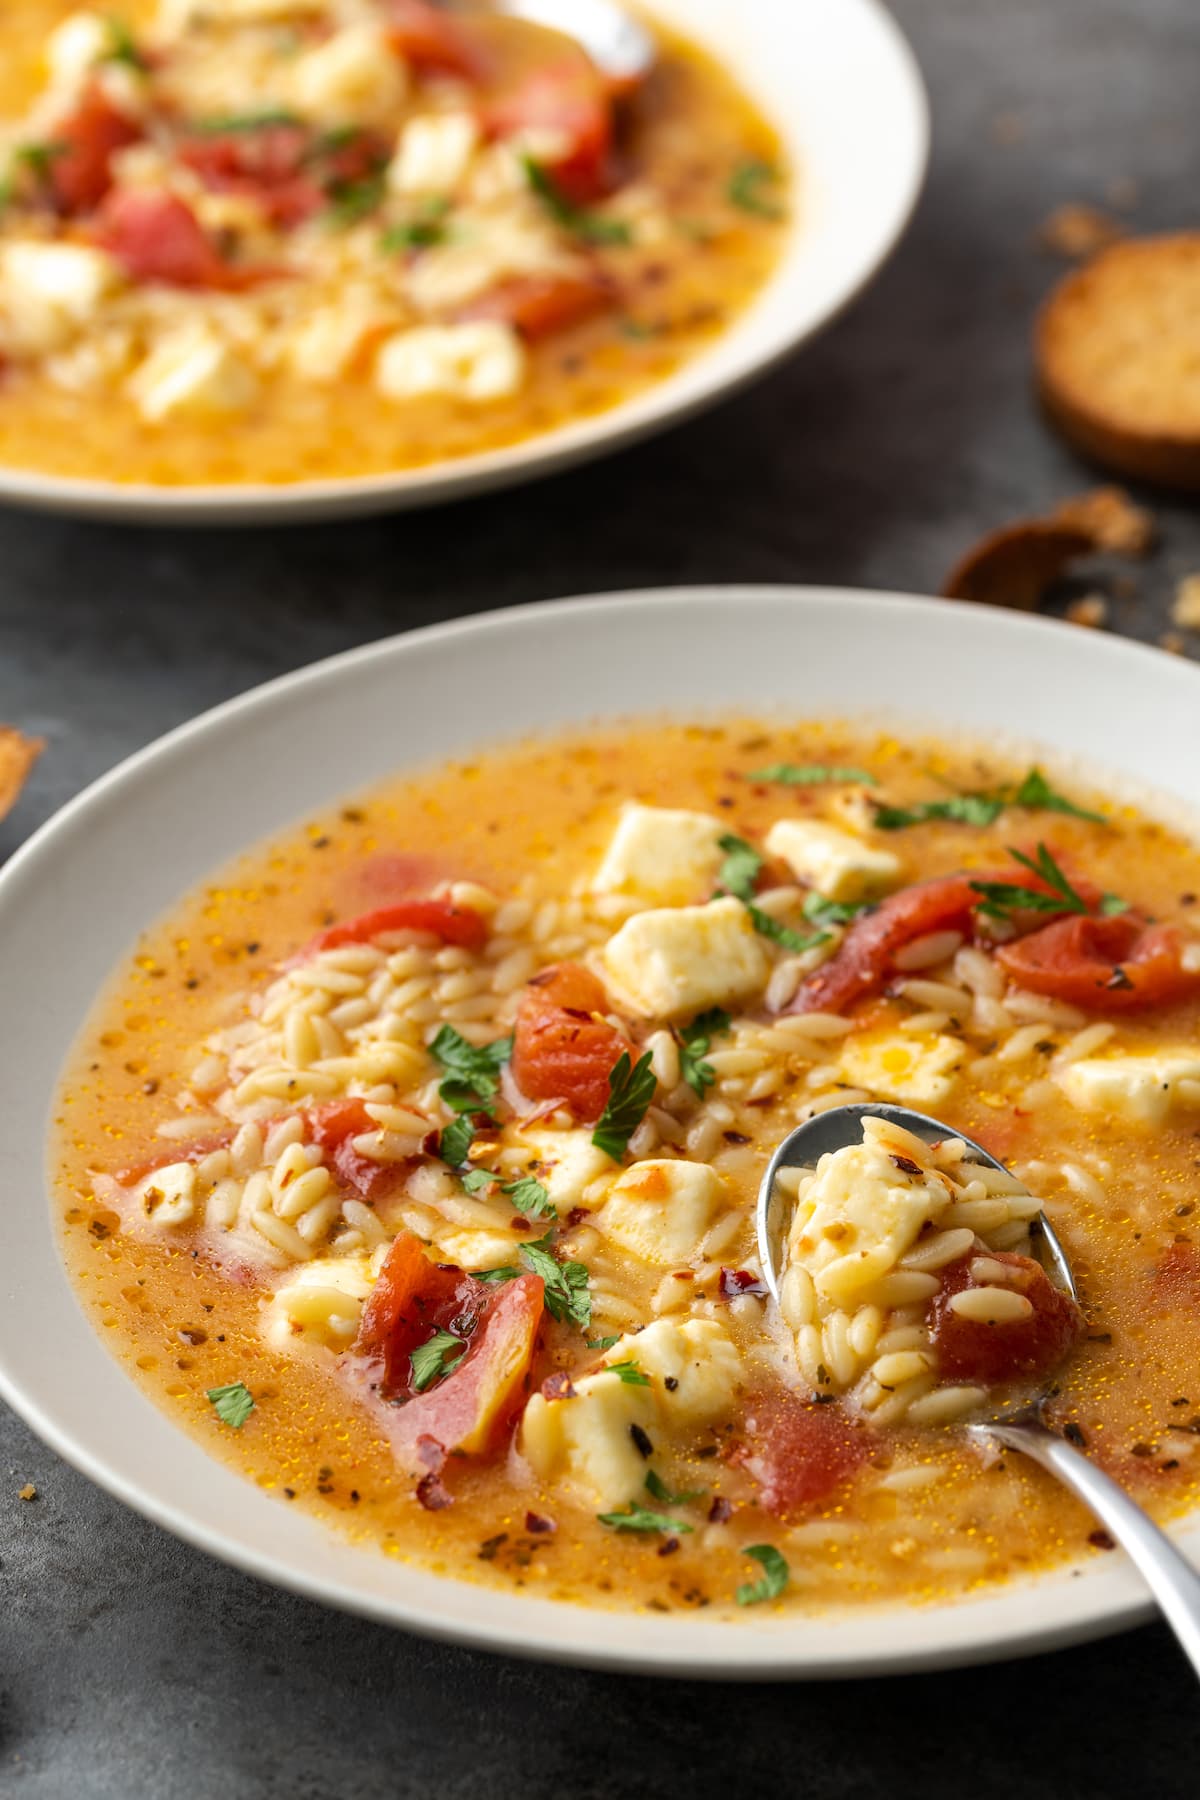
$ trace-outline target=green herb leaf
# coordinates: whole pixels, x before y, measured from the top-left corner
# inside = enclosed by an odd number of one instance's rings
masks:
[[[512,1055],[512,1037],[497,1039],[482,1047],[473,1046],[451,1026],[443,1025],[429,1046],[430,1053],[448,1074],[439,1087],[439,1096],[450,1109],[457,1112],[488,1111],[499,1090],[499,1071]]]
[[[726,854],[716,877],[719,887],[729,894],[746,902],[750,900],[755,890],[755,884],[765,861],[760,853],[745,840],[733,834],[725,834],[718,840],[719,848]]]
[[[1099,906],[1099,910],[1102,915],[1107,917],[1116,916],[1126,912],[1130,909],[1130,903],[1112,893],[1106,893],[1102,896]]]
[[[596,1515],[600,1523],[614,1530],[650,1533],[688,1534],[694,1530],[693,1526],[658,1512],[632,1505],[623,1511]]]
[[[876,806],[874,821],[875,828],[889,831],[937,820],[955,822],[980,827],[990,825],[1005,810],[1006,800],[1002,794],[967,793],[951,796],[944,800],[920,803],[910,808]]]
[[[460,1116],[442,1130],[438,1142],[438,1156],[452,1168],[457,1168],[467,1163],[468,1153],[476,1135],[475,1128],[469,1117]]]
[[[586,1347],[592,1350],[602,1351],[609,1349],[619,1341],[619,1334],[614,1334],[595,1339],[585,1339]]]
[[[643,1054],[634,1066],[627,1051],[622,1053],[609,1075],[609,1098],[592,1134],[592,1144],[618,1162],[626,1151],[629,1140],[642,1121],[654,1096],[657,1085],[650,1052]]]
[[[526,1176],[502,1185],[502,1191],[521,1214],[553,1218],[557,1216],[557,1210],[544,1185],[534,1177]]]
[[[139,49],[128,25],[118,17],[109,17],[106,22],[110,40],[110,47],[99,60],[103,63],[109,62],[123,64],[139,72],[147,71],[149,64]]]
[[[1050,894],[1012,884],[971,881],[971,889],[984,897],[977,910],[991,917],[1007,920],[1014,911],[1030,910],[1059,914],[1066,912],[1088,915],[1090,908],[1073,886],[1044,843],[1038,843],[1036,861],[1020,851],[1010,847],[1008,854],[1053,890]]]
[[[255,1407],[254,1398],[242,1382],[237,1382],[207,1390],[206,1398],[212,1403],[219,1418],[227,1425],[234,1429],[241,1429]]]
[[[381,171],[353,181],[336,180],[328,187],[329,215],[332,222],[342,228],[352,226],[376,211],[382,203],[385,196],[385,180]]]
[[[650,1387],[650,1379],[631,1358],[623,1361],[605,1365],[604,1370],[598,1372],[606,1372],[617,1375],[622,1383],[629,1385]]]
[[[433,247],[445,241],[446,231],[444,225],[436,219],[423,219],[392,225],[380,237],[380,247],[386,254],[409,249]]]
[[[463,1188],[470,1194],[477,1194],[489,1187],[495,1178],[490,1170],[476,1169],[463,1174],[461,1178]]]
[[[807,934],[801,934],[779,922],[772,916],[750,902],[745,902],[747,911],[756,932],[792,952],[800,953],[827,941],[829,933],[823,931]]]
[[[680,1051],[680,1067],[683,1078],[701,1099],[716,1080],[715,1070],[703,1059],[710,1048],[712,1038],[729,1030],[731,1021],[729,1013],[718,1007],[713,1007],[700,1014],[688,1025],[679,1029],[676,1035]]]
[[[499,1283],[519,1278],[521,1272],[518,1267],[511,1265],[504,1265],[492,1269],[471,1271],[472,1279],[484,1283]]]
[[[226,115],[214,115],[195,122],[194,129],[201,133],[217,135],[250,132],[283,126],[301,127],[304,122],[297,114],[281,108],[267,108],[262,110]]]
[[[828,926],[848,924],[865,911],[870,910],[870,902],[845,903],[838,902],[811,891],[806,897],[803,907],[804,917],[821,926]]]
[[[845,784],[878,785],[876,777],[864,769],[850,766],[834,766],[819,764],[803,764],[779,763],[748,773],[747,780],[796,786],[827,784]]]
[[[1013,804],[1036,810],[1048,810],[1106,825],[1108,821],[1103,814],[1080,807],[1050,786],[1040,769],[1033,766],[1025,777],[1013,796]]]
[[[445,1330],[437,1330],[428,1341],[411,1351],[410,1362],[412,1386],[418,1392],[423,1392],[436,1381],[453,1372],[462,1361],[466,1353],[466,1344],[464,1340]]]
[[[789,1582],[789,1566],[782,1554],[772,1545],[762,1544],[748,1547],[743,1554],[759,1562],[764,1571],[764,1578],[756,1583],[749,1583],[739,1586],[736,1593],[736,1604],[745,1606],[776,1598],[784,1592]]]
[[[520,158],[528,184],[558,224],[585,242],[595,245],[623,245],[632,242],[631,228],[626,222],[606,217],[577,207],[563,191],[545,166],[526,154]]]
[[[585,1330],[591,1322],[591,1303],[586,1264],[575,1261],[560,1264],[549,1249],[552,1233],[521,1248],[519,1254],[527,1269],[541,1277],[545,1286],[545,1306],[559,1323],[572,1323]]]
[[[680,1492],[672,1492],[654,1470],[649,1470],[646,1476],[645,1486],[654,1499],[668,1505],[682,1505],[704,1497],[707,1490],[695,1490]]]
[[[783,207],[772,195],[772,190],[777,189],[782,179],[779,169],[761,158],[745,158],[735,165],[727,185],[727,199],[741,210],[763,218],[778,220],[785,216]]]

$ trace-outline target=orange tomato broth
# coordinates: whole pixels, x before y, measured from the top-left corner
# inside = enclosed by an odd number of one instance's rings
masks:
[[[819,811],[829,790],[759,785],[744,774],[780,760],[866,766],[894,803],[1021,778],[1026,767],[974,747],[872,736],[838,722],[797,727],[735,718],[721,723],[611,726],[568,739],[529,743],[397,778],[243,856],[146,932],[85,1025],[57,1105],[57,1189],[64,1255],[81,1302],[109,1350],[172,1420],[283,1505],[297,1505],[361,1544],[440,1573],[601,1606],[669,1611],[729,1606],[738,1584],[760,1573],[743,1558],[745,1546],[770,1541],[788,1556],[792,1582],[780,1608],[939,1601],[1071,1559],[1090,1561],[1106,1548],[1093,1520],[1045,1475],[1013,1454],[987,1466],[954,1428],[881,1430],[865,1468],[831,1498],[786,1523],[764,1514],[751,1480],[720,1457],[721,1438],[688,1462],[686,1487],[706,1490],[699,1510],[672,1511],[696,1527],[665,1557],[661,1537],[618,1534],[598,1524],[587,1507],[516,1478],[504,1458],[455,1472],[453,1507],[423,1512],[377,1430],[326,1373],[270,1349],[259,1334],[260,1291],[231,1283],[194,1251],[127,1240],[92,1196],[87,1172],[143,1159],[198,1040],[269,979],[270,967],[332,919],[361,910],[363,861],[386,851],[426,852],[437,867],[492,885],[501,895],[535,869],[538,894],[560,895],[597,863],[623,799],[717,811],[732,831],[757,842],[775,818]],[[1194,1331],[1198,1293],[1164,1293],[1152,1273],[1166,1251],[1194,1240],[1197,1122],[1185,1118],[1151,1135],[1051,1100],[1029,1114],[1018,1106],[1028,1074],[976,1088],[967,1069],[939,1114],[1013,1160],[1100,1155],[1112,1164],[1103,1207],[1078,1199],[1058,1177],[1045,1187],[1084,1293],[1088,1332],[1055,1382],[1054,1419],[1079,1425],[1093,1453],[1161,1520],[1200,1500],[1200,1457],[1188,1454],[1200,1414]],[[935,822],[893,834],[908,879],[1003,862],[1015,832],[1042,835],[1073,868],[1160,916],[1182,917],[1200,889],[1200,851],[1172,828],[1122,803],[1106,827],[1055,814],[1004,816],[985,830]],[[1194,1002],[1122,1021],[1123,1042],[1195,1039],[1200,1009]],[[257,1406],[240,1432],[221,1424],[205,1390],[239,1380],[252,1390]],[[790,1122],[769,1102],[740,1200],[750,1220],[760,1169]],[[888,1469],[936,1467],[943,1478],[918,1492],[892,1493],[874,1484]],[[575,1333],[549,1326],[550,1367],[594,1365]],[[733,1518],[717,1530],[704,1524],[708,1494],[731,1499]],[[550,1535],[525,1529],[529,1510],[556,1521]],[[1069,1035],[1047,1026],[1047,1044]]]
[[[317,386],[281,371],[264,375],[259,400],[230,427],[228,420],[176,417],[158,424],[145,420],[121,389],[88,394],[59,389],[36,371],[10,367],[0,385],[0,465],[69,477],[168,486],[298,482],[388,474],[496,450],[606,412],[662,380],[713,342],[760,291],[779,258],[788,193],[783,178],[771,188],[778,219],[736,207],[728,196],[731,171],[748,159],[783,170],[777,133],[708,52],[655,25],[661,59],[642,89],[626,102],[621,144],[628,168],[662,192],[674,230],[653,245],[596,247],[595,264],[617,280],[620,305],[528,346],[528,372],[519,392],[480,406],[439,395],[395,403],[379,396],[362,366],[335,383]],[[77,7],[76,0],[10,0],[0,11],[0,120],[22,115],[45,81],[41,47],[50,30]],[[561,38],[514,20],[492,18],[485,22],[503,72],[563,50]],[[152,0],[130,0],[116,11],[135,26],[153,15]]]

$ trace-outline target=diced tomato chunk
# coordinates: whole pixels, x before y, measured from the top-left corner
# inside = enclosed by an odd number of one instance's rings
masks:
[[[411,1232],[401,1232],[393,1242],[363,1313],[355,1350],[364,1356],[382,1358],[384,1387],[387,1392],[411,1392],[410,1353],[440,1329],[447,1329],[463,1315],[472,1319],[481,1312],[488,1296],[486,1285],[474,1282],[459,1269],[435,1264],[426,1255],[421,1242]]]
[[[1200,992],[1200,970],[1185,969],[1182,960],[1183,940],[1178,929],[1168,924],[1148,925],[1140,915],[1129,913],[1108,917],[1065,917],[996,950],[996,959],[1022,987],[1061,999],[1088,1011],[1127,1012],[1170,1004]]]
[[[481,43],[475,40],[461,21],[428,0],[387,0],[386,13],[388,36],[395,49],[418,71],[430,70],[460,76],[469,81],[478,80],[485,71],[486,61]]]
[[[92,211],[104,199],[112,183],[111,160],[115,152],[137,141],[142,136],[139,126],[113,106],[98,87],[88,86],[74,111],[56,127],[52,135],[55,152],[49,164],[48,182],[57,208],[67,215],[77,215]]]
[[[729,1459],[747,1470],[758,1484],[763,1508],[777,1516],[789,1515],[826,1499],[847,1482],[870,1452],[870,1434],[849,1416],[836,1401],[821,1403],[808,1401],[779,1385],[753,1395],[746,1404],[741,1433]]]
[[[609,1098],[609,1074],[623,1052],[630,1050],[629,1040],[606,1019],[595,1016],[609,1009],[608,997],[601,982],[580,965],[565,962],[546,969],[527,985],[515,1025],[512,1072],[519,1089],[530,1100],[564,1102],[582,1122],[595,1122]]]
[[[243,285],[245,280],[222,259],[188,205],[181,198],[164,191],[125,189],[112,192],[99,214],[98,239],[125,267],[134,279],[181,287],[224,288]]]
[[[1200,1308],[1200,1251],[1193,1243],[1180,1243],[1169,1246],[1153,1270],[1154,1295],[1158,1303],[1168,1309],[1184,1307]]]
[[[280,122],[232,132],[204,133],[184,140],[177,151],[181,160],[215,191],[242,194],[254,200],[273,223],[286,227],[301,223],[329,206],[330,189],[336,185],[361,181],[373,175],[386,159],[387,145],[369,131],[358,131],[331,149],[324,149],[319,135],[305,124]]]
[[[515,279],[501,284],[463,310],[463,318],[494,319],[510,325],[529,341],[536,341],[580,322],[615,304],[616,296],[612,286],[597,276],[546,276]]]
[[[597,70],[583,56],[532,71],[519,85],[493,99],[484,110],[485,130],[500,138],[521,134],[545,134],[550,141],[559,140],[562,146],[556,153],[539,158],[567,200],[581,206],[603,195],[613,185],[613,96]]]
[[[930,1304],[931,1333],[941,1374],[952,1381],[974,1382],[989,1386],[1023,1378],[1038,1378],[1050,1374],[1065,1358],[1083,1331],[1083,1318],[1077,1305],[1051,1282],[1042,1267],[1032,1259],[1009,1252],[982,1251],[970,1254],[942,1270],[940,1291]],[[1027,1317],[989,1322],[968,1318],[950,1308],[951,1297],[968,1289],[992,1284],[976,1281],[970,1272],[975,1253],[1020,1272],[1004,1284],[1028,1298],[1033,1310]]]
[[[393,1189],[409,1172],[409,1164],[382,1163],[361,1154],[354,1146],[353,1138],[379,1129],[360,1098],[349,1097],[312,1108],[307,1115],[310,1139],[323,1148],[343,1184],[364,1200],[374,1201]]]
[[[372,911],[329,928],[313,939],[301,956],[307,957],[324,950],[366,942],[386,932],[417,931],[434,935],[444,943],[477,951],[487,942],[488,923],[476,909],[453,905],[450,901],[413,897]]]
[[[1048,896],[1052,891],[1044,881],[1019,865],[999,871],[965,872],[916,884],[892,894],[850,926],[835,956],[802,983],[788,1011],[796,1012],[821,1011],[840,1012],[879,991],[892,971],[896,952],[917,938],[942,930],[970,931],[980,898],[972,883],[1000,882]],[[1076,890],[1087,904],[1096,904],[1100,892],[1089,882],[1075,879]],[[1020,926],[1045,917],[1044,911],[1016,920]]]

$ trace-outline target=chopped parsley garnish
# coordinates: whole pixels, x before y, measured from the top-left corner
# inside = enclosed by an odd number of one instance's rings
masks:
[[[139,72],[145,72],[149,66],[146,59],[138,48],[136,41],[127,24],[117,17],[109,17],[106,21],[110,42],[109,47],[99,61],[123,64]]]
[[[428,1341],[411,1351],[410,1362],[412,1386],[418,1392],[423,1392],[437,1380],[453,1372],[463,1360],[467,1347],[464,1340],[445,1330],[437,1330]]]
[[[545,1285],[544,1303],[551,1316],[561,1323],[572,1323],[585,1330],[591,1323],[591,1301],[588,1286],[589,1276],[587,1266],[577,1260],[560,1264],[550,1251],[551,1233],[541,1239],[521,1247],[519,1254],[527,1269],[541,1277]]]
[[[851,922],[870,907],[870,902],[849,903],[835,901],[812,891],[806,896],[803,908],[804,916],[813,923],[822,926],[843,925]]]
[[[625,245],[632,241],[631,227],[626,222],[606,217],[576,206],[563,191],[548,169],[527,153],[521,159],[527,182],[532,190],[558,224],[586,243],[597,245]]]
[[[463,1189],[473,1195],[481,1192],[491,1185],[495,1177],[490,1170],[475,1169],[463,1174],[461,1178]]]
[[[555,1218],[557,1210],[544,1185],[534,1177],[524,1176],[502,1185],[502,1191],[521,1214]]]
[[[754,904],[746,902],[747,911],[756,932],[792,952],[797,953],[805,951],[827,941],[828,933],[823,931],[807,934],[801,934],[783,924]]]
[[[303,126],[303,120],[296,114],[281,108],[269,108],[237,114],[213,116],[197,121],[194,128],[202,133],[215,135],[250,132],[283,126],[298,127]]]
[[[449,202],[444,199],[434,199],[427,202],[419,214],[408,220],[393,225],[382,234],[379,245],[385,253],[416,248],[432,247],[444,242],[446,235],[445,215],[449,209]]]
[[[1108,824],[1107,818],[1103,814],[1083,808],[1052,788],[1040,770],[1034,766],[1027,774],[1013,796],[1012,804],[1035,810],[1045,810],[1057,812],[1101,824]]]
[[[519,1278],[521,1270],[513,1265],[503,1265],[492,1269],[472,1271],[472,1280],[487,1283],[500,1283]]]
[[[729,201],[741,210],[763,218],[778,220],[784,217],[784,209],[773,193],[781,181],[781,174],[777,167],[761,158],[749,157],[738,162],[731,173],[726,190]]]
[[[333,223],[342,227],[352,226],[375,212],[382,203],[385,193],[385,182],[382,172],[351,181],[336,180],[328,187],[329,215]]]
[[[208,1390],[206,1395],[222,1422],[234,1429],[241,1429],[255,1407],[254,1398],[242,1382],[237,1382]]]
[[[438,1153],[441,1159],[454,1169],[466,1163],[471,1145],[476,1135],[475,1128],[469,1117],[463,1114],[442,1130],[438,1143]]]
[[[700,1014],[688,1025],[679,1029],[677,1036],[680,1054],[680,1066],[682,1077],[701,1099],[716,1080],[716,1073],[704,1059],[710,1048],[712,1038],[729,1030],[731,1021],[729,1013],[718,1007],[713,1007]]]
[[[652,1497],[666,1505],[681,1505],[703,1498],[706,1492],[704,1489],[679,1492],[672,1492],[654,1470],[649,1470],[646,1476],[645,1486]]]
[[[857,767],[816,764],[802,764],[780,763],[750,772],[745,779],[759,782],[798,786],[826,784],[847,784],[878,785],[877,778],[868,771]]]
[[[1073,913],[1087,916],[1093,910],[1073,886],[1044,843],[1038,843],[1035,860],[1010,846],[1009,855],[1053,891],[1048,893],[1013,884],[971,881],[971,889],[982,897],[977,910],[990,917],[1007,921],[1013,912],[1025,910],[1053,913]],[[1100,900],[1100,912],[1109,917],[1127,910],[1127,904],[1116,895],[1106,894]]]
[[[776,1598],[784,1592],[788,1584],[790,1572],[787,1561],[773,1545],[762,1544],[747,1547],[744,1554],[758,1562],[765,1573],[760,1582],[741,1584],[736,1591],[736,1603],[743,1606],[754,1604]]]
[[[488,1112],[499,1090],[499,1071],[512,1055],[512,1037],[497,1039],[482,1047],[473,1046],[451,1026],[443,1025],[429,1046],[430,1053],[447,1073],[439,1088],[439,1097],[451,1110],[459,1113]]]
[[[654,1096],[657,1083],[651,1064],[653,1059],[648,1051],[633,1065],[629,1053],[624,1051],[609,1074],[609,1097],[592,1133],[592,1143],[617,1162],[624,1155],[630,1138],[641,1123]]]
[[[616,1333],[596,1339],[585,1339],[586,1348],[597,1351],[604,1351],[610,1348],[618,1342],[620,1338]]]
[[[604,1371],[616,1375],[623,1384],[636,1386],[650,1386],[650,1379],[631,1358],[606,1365]]]
[[[765,860],[754,847],[745,840],[733,834],[725,834],[718,840],[719,848],[726,854],[716,877],[719,887],[729,894],[748,903],[754,894],[756,882]]]
[[[0,209],[10,204],[16,196],[22,173],[29,173],[37,190],[44,190],[49,183],[54,159],[63,154],[68,147],[63,143],[49,141],[16,146],[10,153],[7,172],[0,184]]]
[[[623,1511],[598,1514],[597,1518],[600,1523],[614,1530],[650,1533],[657,1532],[675,1534],[688,1534],[695,1528],[687,1523],[673,1519],[662,1513],[632,1505]]]
[[[897,830],[936,820],[961,823],[977,827],[989,826],[1009,807],[1056,812],[1100,824],[1108,823],[1104,815],[1081,807],[1053,788],[1037,766],[1031,768],[1019,784],[985,791],[956,794],[942,800],[920,803],[908,808],[881,805],[876,807],[874,821],[876,829]]]

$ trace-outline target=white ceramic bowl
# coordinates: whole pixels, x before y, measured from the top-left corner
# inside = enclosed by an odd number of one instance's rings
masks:
[[[796,219],[776,274],[753,305],[714,345],[666,379],[617,408],[514,445],[408,472],[294,483],[172,487],[62,477],[0,467],[0,501],[144,524],[302,522],[430,504],[562,469],[676,423],[750,381],[810,338],[839,313],[879,269],[904,229],[923,180],[928,144],[927,104],[918,69],[899,29],[875,0],[649,0],[646,11],[711,49],[753,95],[774,124],[799,175]]]
[[[1200,679],[1194,666],[1127,642],[1018,614],[887,595],[818,589],[678,590],[520,608],[414,633],[341,656],[268,685],[184,726],[104,778],[43,827],[0,876],[0,1391],[50,1445],[131,1506],[210,1553],[286,1587],[363,1614],[438,1636],[533,1656],[651,1671],[727,1677],[843,1675],[944,1665],[1064,1643],[1142,1620],[1149,1608],[1139,1581],[1117,1555],[949,1606],[734,1621],[597,1612],[444,1580],[347,1544],[211,1459],[147,1400],[104,1349],[66,1282],[44,1193],[48,1106],[66,1051],[98,988],[147,921],[253,841],[397,768],[474,749],[475,721],[493,718],[495,692],[519,693],[536,666],[539,728],[555,729],[601,715],[762,708],[803,715],[884,712],[993,739],[1014,734],[1051,755],[1082,758],[1096,780],[1152,789],[1187,807],[1200,760]]]

